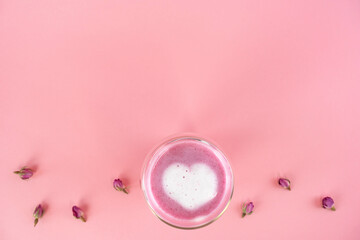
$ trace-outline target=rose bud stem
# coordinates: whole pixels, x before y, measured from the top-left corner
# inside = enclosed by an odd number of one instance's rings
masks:
[[[335,211],[336,209],[334,205],[334,200],[330,197],[324,197],[322,200],[322,207],[326,209],[331,209],[329,210]]]
[[[24,167],[22,168],[18,171],[14,171],[14,174],[18,174],[19,175],[21,179],[26,180],[32,177],[33,173],[33,170],[29,168]]]
[[[84,216],[84,212],[78,207],[77,206],[73,206],[72,209],[73,215],[76,219],[80,219],[84,222],[86,222],[86,220]]]
[[[117,191],[121,191],[127,194],[128,194],[128,192],[125,186],[122,181],[123,180],[118,179],[114,179],[113,184],[113,186]]]
[[[44,209],[42,207],[40,203],[35,209],[33,215],[35,219],[34,222],[34,228],[37,224],[39,219],[40,218],[42,217],[44,213]]]
[[[249,203],[243,206],[242,218],[246,216],[247,215],[251,215],[253,212],[254,206],[253,202],[249,202]]]
[[[278,183],[280,186],[290,191],[291,189],[290,184],[290,180],[285,178],[279,178]]]

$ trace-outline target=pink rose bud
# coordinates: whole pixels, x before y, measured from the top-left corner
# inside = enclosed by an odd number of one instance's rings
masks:
[[[78,207],[77,206],[73,206],[72,209],[73,215],[76,219],[80,219],[84,222],[86,222],[85,215],[84,217],[84,212]]]
[[[332,209],[330,210],[334,211],[336,210],[334,206],[334,200],[330,197],[326,197],[322,199],[322,204],[323,208],[328,209]]]
[[[122,181],[119,179],[115,179],[113,183],[113,187],[118,191],[122,191],[127,194],[128,194],[128,192]]]
[[[247,203],[247,204],[243,206],[242,217],[245,217],[247,215],[251,215],[253,211],[254,207],[254,206],[253,202],[251,202]]]
[[[34,228],[37,224],[39,219],[40,218],[42,217],[44,213],[44,209],[42,207],[40,203],[35,209],[33,215],[35,219],[34,222]]]
[[[22,168],[18,171],[14,171],[14,173],[19,175],[21,179],[25,180],[31,178],[33,174],[33,170],[29,168],[24,167]]]
[[[290,180],[285,178],[279,178],[278,183],[280,186],[284,188],[289,190],[290,191],[291,189],[290,184]]]

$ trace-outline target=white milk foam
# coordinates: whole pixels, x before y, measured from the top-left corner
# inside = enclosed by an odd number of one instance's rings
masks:
[[[210,167],[205,164],[199,163],[191,165],[191,167],[184,165],[180,163],[175,163],[171,165],[164,171],[162,179],[163,188],[169,197],[178,202],[183,208],[190,210],[194,210],[200,207],[214,198],[217,194],[217,189],[218,181],[217,177],[215,173]]]

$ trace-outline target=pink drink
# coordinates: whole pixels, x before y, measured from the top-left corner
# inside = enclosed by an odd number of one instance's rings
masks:
[[[217,219],[225,210],[231,198],[233,187],[233,178],[231,168],[224,154],[212,144],[205,140],[194,137],[177,137],[169,140],[162,144],[150,154],[143,172],[142,181],[142,187],[146,198],[152,210],[162,221],[176,227],[183,228],[197,228],[208,224]]]

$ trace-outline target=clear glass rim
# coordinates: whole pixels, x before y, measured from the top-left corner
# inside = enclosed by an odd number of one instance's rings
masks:
[[[222,216],[229,206],[233,195],[234,189],[234,178],[232,169],[230,164],[228,158],[220,148],[211,141],[207,139],[197,136],[193,134],[182,134],[180,135],[175,135],[167,138],[149,152],[146,157],[143,166],[141,174],[141,182],[140,182],[143,193],[148,206],[149,206],[152,213],[159,219],[163,222],[172,227],[180,229],[189,230],[201,228],[206,226],[212,223],[218,219]],[[162,147],[167,144],[177,141],[183,140],[185,139],[189,139],[201,142],[207,144],[222,154],[228,165],[231,176],[230,180],[231,182],[231,190],[229,198],[226,203],[226,204],[220,213],[216,216],[210,220],[202,224],[194,226],[187,227],[181,226],[176,225],[169,222],[162,218],[153,208],[149,200],[144,182],[145,180],[145,172],[152,158],[157,151]]]

